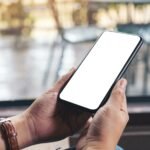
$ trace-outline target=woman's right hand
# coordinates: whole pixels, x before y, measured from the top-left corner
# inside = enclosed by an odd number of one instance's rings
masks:
[[[111,95],[109,99],[105,105],[98,110],[94,117],[95,118],[90,118],[80,137],[77,145],[77,149],[80,150],[115,150],[116,146],[125,127],[129,119],[127,108],[126,98],[125,93],[127,82],[125,79],[120,79],[117,83],[112,91]]]

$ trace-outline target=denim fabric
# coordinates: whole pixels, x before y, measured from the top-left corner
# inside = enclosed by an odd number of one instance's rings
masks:
[[[116,146],[116,150],[125,150],[119,146]],[[65,149],[68,150],[76,150],[76,148],[68,148],[70,149]]]
[[[125,150],[119,146],[118,147],[117,145],[116,150]]]

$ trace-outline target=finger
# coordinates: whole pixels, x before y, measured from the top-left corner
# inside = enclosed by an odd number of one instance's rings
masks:
[[[115,104],[114,105],[119,107],[123,105],[125,108],[126,106],[126,98],[125,93],[127,84],[127,80],[126,79],[122,79],[120,80],[119,80],[113,89],[109,99],[109,101],[111,104]]]
[[[88,129],[93,120],[93,118],[91,116],[87,121],[85,125],[81,131],[80,134],[80,138],[86,135]]]
[[[84,127],[82,128],[84,129],[88,128],[92,122],[93,120],[93,118],[91,116],[87,121]]]
[[[125,91],[126,91],[127,81],[127,80],[123,78],[119,80],[116,84],[114,88],[115,91],[115,88],[121,88]]]
[[[53,90],[59,91],[61,88],[65,83],[71,76],[75,71],[77,69],[73,68],[69,71],[69,72],[60,78],[56,83],[53,88]]]

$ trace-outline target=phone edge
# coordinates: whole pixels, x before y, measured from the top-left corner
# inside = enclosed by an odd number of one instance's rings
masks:
[[[143,40],[141,36],[137,35],[134,36],[138,36],[140,38],[139,42],[135,48],[131,55],[128,59],[118,75],[112,84],[112,85],[106,94],[100,105],[95,109],[91,109],[80,106],[64,100],[59,97],[61,92],[70,80],[72,77],[76,72],[81,65],[82,63],[86,58],[89,54],[93,48],[95,44],[99,39],[105,31],[99,36],[99,37],[93,45],[93,46],[86,55],[81,62],[74,73],[73,73],[64,85],[63,85],[58,94],[58,100],[62,103],[68,103],[68,105],[78,108],[83,109],[85,111],[89,112],[94,113],[101,107],[106,103],[110,96],[112,90],[118,80],[121,79],[121,78],[124,74],[133,60],[136,55],[140,49],[141,45],[142,47],[143,41]],[[122,33],[123,32],[116,32],[118,33]],[[123,33],[125,34],[126,34],[128,33]]]

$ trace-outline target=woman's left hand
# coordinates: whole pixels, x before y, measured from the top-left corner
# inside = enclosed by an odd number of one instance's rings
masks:
[[[64,104],[57,100],[58,94],[60,90],[65,83],[75,71],[73,68],[69,73],[65,75],[55,84],[53,88],[52,88],[46,92],[41,96],[35,100],[33,104],[25,111],[24,116],[28,119],[29,123],[29,127],[31,131],[33,138],[31,139],[37,143],[43,141],[53,141],[64,138],[71,135],[76,132],[83,127],[86,121],[87,121],[91,114],[78,109],[70,106],[71,105],[67,106],[67,104],[63,105]]]

